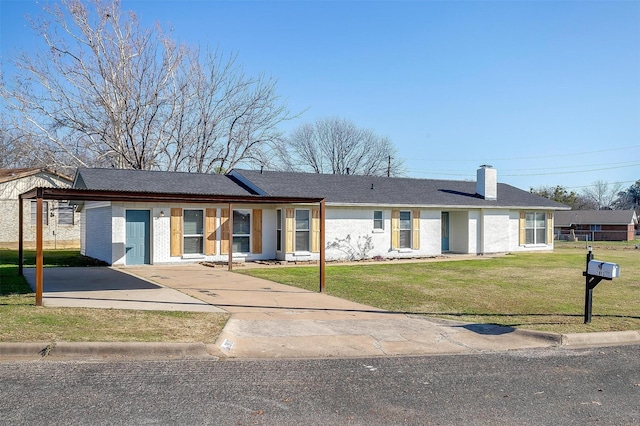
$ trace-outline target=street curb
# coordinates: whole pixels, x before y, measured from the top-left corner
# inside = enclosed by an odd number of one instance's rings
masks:
[[[35,342],[31,343],[0,343],[0,358],[78,358],[93,359],[150,358],[167,358],[171,359],[190,358],[198,358],[219,359],[210,352],[210,346],[203,343],[174,343],[152,342]]]
[[[629,344],[640,343],[640,331],[619,331],[615,332],[603,332],[577,333],[561,334],[561,342],[562,346],[595,346],[606,345]]]
[[[558,345],[562,345],[562,335],[556,333],[523,329],[517,329],[513,332],[520,335],[541,339],[545,341],[549,341],[550,343],[554,343]]]

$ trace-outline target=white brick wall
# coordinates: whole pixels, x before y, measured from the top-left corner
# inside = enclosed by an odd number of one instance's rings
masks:
[[[56,176],[45,173],[38,174],[6,182],[0,183],[0,232],[0,247],[17,248],[19,234],[18,225],[19,205],[18,196],[36,187],[69,187],[69,182]],[[48,213],[54,215],[49,217],[49,223],[43,227],[43,244],[45,248],[59,248],[78,247],[80,243],[80,214],[75,215],[74,225],[59,225],[57,211],[58,201],[45,201],[48,205]],[[35,247],[35,237],[36,229],[35,225],[31,225],[31,200],[23,200],[24,243],[26,248]]]
[[[483,237],[484,245],[481,253],[501,253],[510,251],[509,224],[509,210],[482,210],[483,230]]]
[[[391,208],[331,207],[326,208],[326,222],[325,239],[327,246],[337,242],[339,247],[327,249],[326,260],[347,259],[352,253],[357,258],[364,255],[369,258],[377,256],[384,258],[408,258],[441,255],[441,209],[420,209],[420,249],[415,249],[391,250]],[[178,263],[200,261],[227,261],[229,255],[220,253],[221,224],[221,210],[229,205],[222,204],[211,205],[191,204],[179,205],[184,209],[194,209],[217,208],[216,255],[170,256],[170,211],[176,205],[141,203],[86,203],[86,225],[91,229],[91,234],[83,245],[85,254],[116,264],[125,264],[126,224],[126,209],[151,210],[151,237],[150,258],[152,263]],[[448,210],[450,219],[450,251],[456,253],[485,253],[531,250],[518,245],[518,211],[500,210]],[[287,206],[235,205],[235,209],[246,209],[261,208],[263,218],[262,229],[263,253],[235,255],[235,259],[255,260],[276,258],[276,208],[282,208],[283,216]],[[287,253],[285,259],[289,261],[319,260],[319,253]],[[373,210],[383,210],[384,230],[373,230]],[[363,247],[367,238],[371,239],[372,248],[363,254],[357,244]],[[416,209],[408,207],[400,209],[412,211]],[[532,249],[550,249],[546,246]],[[283,237],[287,233],[283,226]],[[351,241],[345,241],[348,235]]]
[[[107,203],[86,203],[83,217],[85,220],[85,227],[88,232],[84,241],[84,247],[83,254],[109,263],[113,263],[111,248],[112,244],[111,237],[112,226],[111,215],[112,207]]]

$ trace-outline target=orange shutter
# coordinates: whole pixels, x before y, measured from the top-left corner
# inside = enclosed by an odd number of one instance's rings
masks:
[[[420,248],[420,211],[415,209],[412,213],[412,249],[417,250]]]
[[[294,224],[295,210],[293,209],[286,209],[285,214],[285,218],[286,218],[285,222],[286,234],[285,250],[288,254],[294,252],[294,248],[295,222]]]
[[[548,244],[552,244],[553,240],[554,233],[553,224],[553,212],[547,212],[547,225],[546,223],[547,229],[547,239],[546,243]]]
[[[311,251],[315,253],[320,252],[320,212],[319,208],[312,209],[311,238]]]
[[[392,210],[391,219],[391,247],[394,251],[399,248],[399,244],[400,212],[399,210]]]
[[[524,245],[526,241],[526,212],[522,211],[520,212],[519,225],[519,243],[520,245]]]
[[[205,229],[205,255],[216,255],[216,223],[217,209],[213,208],[206,208]]]
[[[252,230],[251,228],[252,235],[252,253],[257,254],[262,253],[262,209],[252,209]]]
[[[229,209],[224,207],[221,211],[221,254],[229,254],[229,244],[230,240],[229,227]]]
[[[170,256],[181,256],[182,254],[183,233],[182,224],[182,208],[171,208],[170,225]]]

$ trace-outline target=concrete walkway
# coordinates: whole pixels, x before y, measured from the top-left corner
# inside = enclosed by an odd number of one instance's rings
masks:
[[[229,357],[256,358],[340,357],[439,354],[447,354],[477,351],[500,351],[514,349],[555,346],[559,343],[559,335],[523,331],[512,328],[429,320],[421,316],[389,312],[326,295],[279,284],[269,281],[228,272],[225,268],[211,268],[201,265],[126,267],[127,272],[190,295],[230,312],[232,316],[215,345],[222,355]]]

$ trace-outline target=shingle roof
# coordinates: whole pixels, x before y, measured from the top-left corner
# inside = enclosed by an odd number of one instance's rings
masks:
[[[4,182],[8,182],[14,180],[38,174],[39,173],[45,173],[59,177],[59,178],[71,181],[69,177],[53,171],[49,170],[45,168],[16,168],[12,169],[0,169],[0,183]]]
[[[634,210],[572,210],[570,211],[560,211],[556,212],[554,220],[555,226],[562,227],[567,227],[573,224],[580,225],[598,224],[603,225],[626,225],[638,222]]]
[[[477,184],[472,181],[438,180],[407,178],[395,178],[349,175],[331,175],[234,169],[227,175],[135,170],[127,169],[106,169],[78,168],[73,188],[101,191],[142,192],[161,194],[185,194],[247,196],[263,195],[273,197],[324,198],[329,204],[342,204],[471,207],[498,208],[505,207],[557,209],[569,209],[566,206],[508,185],[499,183],[497,201],[485,200],[475,193]]]
[[[476,181],[433,180],[427,179],[378,177],[351,175],[337,175],[245,170],[235,169],[229,174],[240,182],[254,185],[255,189],[263,191],[263,195],[284,197],[289,196],[324,197],[327,203],[346,204],[444,206],[477,207],[519,207],[557,209],[569,209],[564,205],[506,184],[498,184],[496,201],[485,200],[476,193]]]
[[[189,194],[212,195],[247,196],[256,195],[224,175],[214,174],[207,174],[120,169],[78,168],[73,188],[109,191],[121,191],[142,192],[162,194]]]

